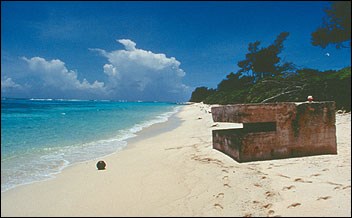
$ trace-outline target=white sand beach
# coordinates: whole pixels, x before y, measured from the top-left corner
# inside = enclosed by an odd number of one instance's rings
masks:
[[[111,155],[98,159],[74,165],[65,169],[53,179],[21,186],[1,193],[1,216],[233,216],[351,216],[351,113],[336,114],[337,140],[338,155],[324,155],[276,160],[239,163],[226,155],[212,148],[212,129],[216,128],[212,119],[209,105],[199,104],[186,105],[176,116],[182,121],[177,121],[173,118],[165,123],[154,125],[143,131],[135,138],[129,141],[128,148]],[[96,170],[96,162],[101,159],[107,163],[107,170]]]

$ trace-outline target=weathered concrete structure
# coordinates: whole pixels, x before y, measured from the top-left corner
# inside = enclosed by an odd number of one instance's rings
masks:
[[[214,122],[222,122],[243,123],[243,128],[233,129],[213,130],[213,148],[218,150],[230,156],[239,162],[243,162],[286,158],[315,155],[328,154],[337,154],[335,116],[335,102],[287,102],[283,103],[247,104],[241,104],[212,107],[211,109]]]

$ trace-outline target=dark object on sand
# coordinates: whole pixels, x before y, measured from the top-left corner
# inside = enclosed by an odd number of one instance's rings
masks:
[[[106,166],[106,163],[103,161],[98,161],[96,165],[99,171],[100,170],[104,170]]]

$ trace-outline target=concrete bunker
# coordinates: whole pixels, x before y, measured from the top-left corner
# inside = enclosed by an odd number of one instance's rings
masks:
[[[328,154],[337,154],[335,116],[335,102],[328,101],[326,102],[291,102],[275,103],[253,104],[238,104],[213,107],[211,109],[214,122],[220,122],[243,123],[243,128],[233,129],[218,129],[212,131],[213,141],[213,148],[222,152],[228,155],[239,162],[244,162],[306,156]]]

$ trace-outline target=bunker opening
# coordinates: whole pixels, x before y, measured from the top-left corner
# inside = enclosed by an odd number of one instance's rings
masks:
[[[248,133],[263,132],[267,132],[276,131],[276,122],[258,122],[254,123],[243,123],[243,130]]]

